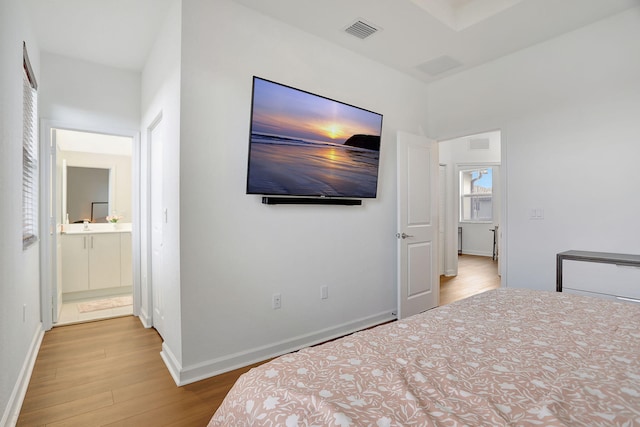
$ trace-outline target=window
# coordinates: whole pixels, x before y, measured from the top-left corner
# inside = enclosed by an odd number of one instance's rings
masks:
[[[469,169],[460,171],[460,192],[461,196],[460,205],[460,222],[490,222],[493,220],[492,213],[493,209],[492,202],[492,179],[493,171],[491,167],[483,168]]]
[[[23,184],[22,189],[23,195],[22,199],[23,209],[23,249],[27,248],[38,240],[38,179],[37,136],[37,84],[27,53],[26,44],[23,44],[23,155]]]

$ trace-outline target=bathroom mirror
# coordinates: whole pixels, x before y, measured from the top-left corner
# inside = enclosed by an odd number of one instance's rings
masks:
[[[68,213],[68,223],[81,223],[85,221],[96,223],[106,223],[106,217],[115,211],[114,197],[115,191],[115,167],[92,167],[78,165],[74,163],[68,165],[67,161],[63,161],[62,174],[62,217],[64,221]]]
[[[109,215],[109,178],[110,170],[102,168],[67,166],[67,212],[69,216],[69,223],[79,223],[84,221],[93,222],[107,222],[105,217]]]

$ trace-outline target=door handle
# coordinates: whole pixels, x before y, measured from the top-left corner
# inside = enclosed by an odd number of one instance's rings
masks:
[[[409,235],[403,232],[404,233],[396,233],[396,237],[398,238],[407,239],[405,238],[410,238],[414,237],[413,235]]]

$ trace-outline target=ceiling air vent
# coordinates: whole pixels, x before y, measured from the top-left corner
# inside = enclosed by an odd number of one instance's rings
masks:
[[[459,67],[463,65],[462,63],[451,57],[444,55],[426,62],[417,66],[417,68],[433,77]]]
[[[365,22],[361,20],[357,20],[352,24],[345,29],[345,32],[354,36],[361,39],[364,39],[376,33],[379,29],[370,24]]]
[[[470,139],[469,142],[469,149],[474,150],[486,150],[490,149],[490,140],[488,139]]]

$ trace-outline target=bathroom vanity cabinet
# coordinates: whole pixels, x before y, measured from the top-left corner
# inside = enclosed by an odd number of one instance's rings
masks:
[[[115,232],[87,232],[61,235],[62,243],[62,293],[88,291],[132,285],[131,250],[131,232]]]

